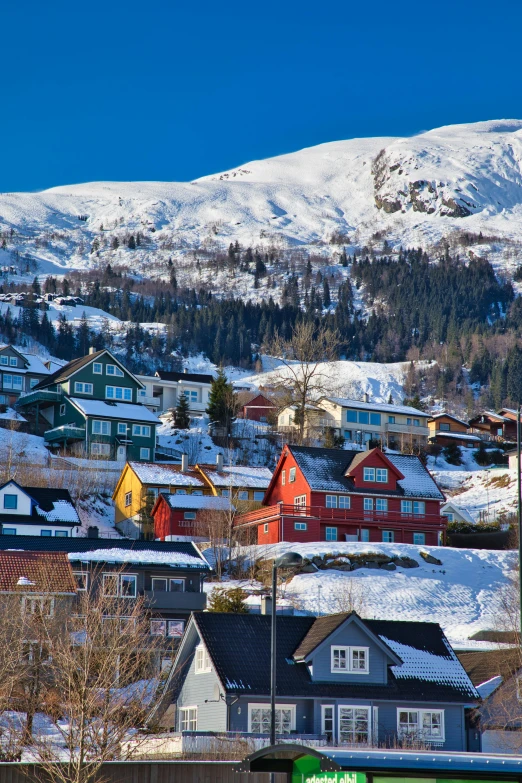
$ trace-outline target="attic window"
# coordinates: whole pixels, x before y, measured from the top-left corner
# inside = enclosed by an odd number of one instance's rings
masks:
[[[289,483],[294,483],[296,479],[296,469],[295,467],[291,467],[289,471]]]
[[[196,649],[195,662],[195,674],[207,673],[211,671],[211,661],[207,651],[204,645],[200,644]]]
[[[331,673],[347,673],[358,674],[369,673],[369,648],[365,647],[331,646]]]
[[[7,356],[1,356],[0,359],[0,364],[5,366],[8,365],[9,361],[9,357]]]
[[[4,494],[4,509],[15,510],[17,509],[17,505],[18,497],[16,494]]]

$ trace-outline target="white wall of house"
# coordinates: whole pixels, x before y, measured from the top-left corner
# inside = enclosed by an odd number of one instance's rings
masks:
[[[61,525],[57,525],[53,523],[47,524],[43,523],[34,525],[17,523],[10,518],[4,521],[0,514],[0,522],[5,535],[12,529],[16,535],[42,536],[42,530],[47,531],[51,531],[54,538],[56,531],[62,531],[67,532],[67,537],[76,537],[79,533],[79,526],[73,527]]]
[[[197,413],[204,412],[208,404],[210,384],[199,383],[192,381],[167,381],[156,377],[139,375],[138,379],[145,385],[145,395],[141,395],[145,405],[150,408],[156,408],[160,412],[176,407],[180,394],[185,393],[188,399],[190,411]],[[137,401],[142,401],[139,393]]]
[[[28,516],[31,514],[32,506],[31,500],[29,496],[13,483],[9,483],[0,489],[0,520],[2,514],[8,513],[9,517],[14,516]],[[16,508],[12,508],[12,504],[9,503],[10,496],[16,496]],[[9,496],[6,500],[6,495]]]

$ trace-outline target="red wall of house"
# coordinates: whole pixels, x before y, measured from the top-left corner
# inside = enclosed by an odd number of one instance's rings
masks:
[[[156,508],[154,515],[154,537],[163,541],[169,535],[193,535],[193,525],[187,526],[182,524],[184,520],[184,511],[172,509],[160,494],[160,500]]]
[[[285,504],[294,504],[294,498],[302,495],[306,495],[306,504],[310,506],[310,488],[291,454],[289,453],[282,461],[279,472],[269,493],[265,498],[263,505],[272,505],[281,502]],[[296,467],[296,481],[292,483],[289,482],[289,472],[291,467]],[[282,484],[282,471],[286,470],[286,483],[284,487]]]
[[[357,465],[353,472],[350,471],[350,476],[352,477],[357,488],[363,488],[379,490],[396,490],[397,486],[397,481],[399,477],[386,460],[382,459],[379,452],[374,452],[369,454],[362,462]],[[364,472],[364,467],[383,468],[388,469],[388,482],[367,482],[363,480]]]
[[[275,412],[276,409],[274,405],[270,404],[268,400],[264,396],[259,395],[242,408],[242,418],[256,421],[260,421],[261,417],[266,417]]]

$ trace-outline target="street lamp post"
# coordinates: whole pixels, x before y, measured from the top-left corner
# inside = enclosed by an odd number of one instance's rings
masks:
[[[277,568],[287,568],[298,567],[302,565],[303,559],[297,552],[287,552],[274,560],[272,570],[272,604],[271,627],[271,710],[270,733],[270,744],[275,746],[276,738],[276,646],[277,641],[276,636],[276,606],[277,584]],[[274,778],[273,772],[271,776],[273,782]]]

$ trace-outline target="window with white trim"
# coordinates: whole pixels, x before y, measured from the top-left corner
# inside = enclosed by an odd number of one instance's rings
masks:
[[[425,502],[423,501],[414,501],[413,504],[413,511],[414,515],[424,515],[425,513]]]
[[[106,456],[104,457],[110,456],[111,448],[110,444],[106,443],[99,443],[95,442],[91,444],[90,453],[94,456]]]
[[[264,524],[264,528],[263,530],[264,534],[267,534],[269,531],[269,524],[267,523]]]
[[[17,358],[15,357],[10,357],[10,366],[13,367],[17,367],[18,365]]]
[[[346,509],[350,509],[351,505],[350,498],[350,496],[339,496],[338,501],[339,508]]]
[[[326,495],[325,503],[325,507],[328,508],[337,508],[338,504],[338,499],[336,495]]]
[[[181,732],[186,731],[197,731],[197,707],[196,706],[192,707],[185,707],[179,709],[180,718],[179,723],[179,729]]]
[[[75,393],[89,394],[93,395],[93,384],[91,383],[75,382],[74,389]]]
[[[286,470],[282,470],[281,476],[281,480],[282,486],[285,486],[286,484]]]
[[[111,435],[111,422],[102,420],[92,420],[92,433],[100,435]]]
[[[303,507],[307,506],[306,505],[306,495],[299,495],[301,496],[296,496],[294,499],[294,506]]]
[[[128,491],[130,492],[125,493],[125,507],[127,507],[131,505],[132,503],[132,491]]]
[[[192,521],[196,519],[196,512],[192,511],[185,511],[184,514],[184,521]]]
[[[211,664],[211,660],[205,647],[202,643],[196,647],[195,658],[195,674],[209,673],[212,669]]]
[[[307,523],[305,522],[295,522],[294,525],[294,529],[298,531],[306,531],[307,529]]]
[[[363,472],[363,480],[366,482],[375,482],[375,468],[371,467],[364,467]]]
[[[240,500],[248,500],[249,498],[249,494],[247,490],[239,490],[237,494],[237,499]]]
[[[377,468],[376,471],[376,482],[379,483],[387,483],[388,481],[388,469],[386,468]]]
[[[150,458],[150,449],[148,448],[140,448],[140,459],[143,460],[149,460]]]
[[[74,571],[73,573],[78,591],[86,591],[88,588],[89,574],[86,572],[80,572]]]
[[[369,707],[353,706],[340,705],[339,708],[339,716],[338,720],[339,730],[339,744],[362,745],[368,745],[371,737],[371,719]]]
[[[334,709],[335,709],[333,705],[321,705],[321,733],[327,736],[328,741],[332,741],[334,734]]]
[[[414,532],[413,535],[413,544],[416,545],[425,545],[426,541],[426,538],[425,533],[421,532]]]
[[[66,404],[64,403],[60,404],[59,413],[60,416],[64,416],[66,412]]]
[[[124,373],[118,366],[110,364],[106,364],[106,374],[109,375],[117,377],[124,377]]]
[[[133,436],[150,437],[151,429],[149,425],[134,424],[132,430]]]
[[[411,514],[413,510],[413,504],[411,500],[401,500],[401,513],[404,514]]]
[[[258,734],[270,734],[271,720],[271,709],[269,704],[260,704],[250,703],[248,706],[248,732]],[[290,705],[276,704],[275,716],[276,720],[276,734],[289,734],[295,730],[296,709],[296,705]]]
[[[326,527],[325,530],[325,537],[326,541],[337,541],[337,527]]]
[[[22,612],[25,614],[38,615],[48,617],[54,616],[55,603],[54,598],[49,598],[29,596],[22,596]]]
[[[123,422],[118,422],[117,425],[117,434],[126,436],[127,434],[127,424]]]
[[[373,511],[373,498],[364,498],[363,501],[363,505],[364,511]]]
[[[397,729],[399,737],[420,740],[436,742],[444,742],[445,738],[444,717],[444,710],[406,710],[397,708]]]
[[[130,574],[103,574],[103,595],[107,597],[116,597],[135,598],[137,593],[137,576]]]
[[[394,536],[395,536],[394,531],[390,530],[383,530],[382,533],[382,542],[389,543],[393,543],[395,539]]]
[[[289,483],[294,483],[296,479],[296,469],[295,467],[291,467],[289,471]]]
[[[376,501],[376,511],[379,513],[386,513],[388,510],[388,500],[385,498],[377,498]]]
[[[103,370],[102,363],[97,362],[93,362],[93,374],[103,374]]]
[[[113,386],[106,386],[106,399],[117,400],[121,400],[128,401],[132,402],[132,388]]]
[[[29,381],[29,388],[32,389],[39,383],[39,379],[37,378],[30,378]]]
[[[369,648],[365,647],[337,646],[331,646],[331,673],[369,673]]]
[[[0,364],[4,366],[7,366],[9,363],[9,357],[5,355],[2,355],[0,358]]]

